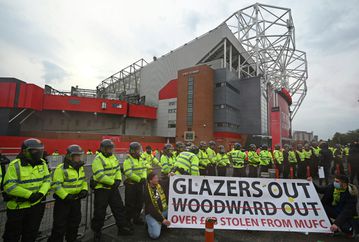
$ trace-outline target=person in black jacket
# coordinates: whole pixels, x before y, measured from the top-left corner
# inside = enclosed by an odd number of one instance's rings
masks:
[[[283,155],[282,170],[283,178],[286,179],[290,178],[290,169],[289,156],[290,146],[287,144],[284,145]]]
[[[321,201],[326,213],[330,219],[334,220],[330,228],[331,232],[336,232],[353,233],[354,217],[357,216],[357,209],[356,207],[357,203],[358,191],[355,185],[349,184],[349,180],[347,176],[343,175],[336,175],[333,183],[325,187],[320,187],[313,183],[318,193],[323,194]],[[310,181],[313,179],[311,177],[307,179]]]
[[[6,170],[6,166],[10,163],[10,159],[9,159],[4,155],[1,153],[1,149],[0,152],[0,169],[1,169],[0,173],[1,177],[0,181],[1,185],[0,184],[1,188],[1,193],[3,190],[3,176],[5,176]]]
[[[332,152],[330,151],[327,143],[321,143],[320,148],[321,148],[320,152],[320,156],[319,166],[323,166],[325,178],[324,179],[327,185],[329,184],[330,170],[331,165],[333,158]],[[319,179],[320,185],[321,185],[323,180],[321,179]]]
[[[147,224],[149,237],[152,239],[158,239],[160,236],[162,225],[168,226],[171,224],[169,220],[167,220],[167,202],[165,193],[159,183],[158,175],[152,172],[148,175],[144,198],[145,202],[145,219]]]
[[[359,183],[359,143],[357,142],[353,142],[350,146],[349,154],[348,158],[348,162],[350,166],[350,182],[353,183],[354,183],[355,177],[358,185]]]

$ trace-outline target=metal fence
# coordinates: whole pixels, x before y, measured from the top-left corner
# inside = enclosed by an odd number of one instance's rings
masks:
[[[47,200],[43,202],[45,205],[45,211],[41,223],[37,240],[40,241],[46,239],[50,236],[53,224],[53,214],[55,199],[48,199],[52,196],[49,195]],[[81,222],[79,228],[79,236],[80,238],[84,236],[86,232],[89,228],[90,216],[90,209],[92,197],[91,195],[86,198],[81,200],[81,204],[82,214]],[[0,236],[2,236],[4,232],[5,228],[6,218],[6,209],[4,206],[0,211]]]
[[[64,156],[62,155],[54,155],[56,156],[51,155],[46,157],[48,164],[50,170],[51,170],[55,169],[57,165],[61,164],[63,162]],[[85,166],[87,165],[91,165],[96,156],[95,154],[93,155],[85,155]],[[120,164],[122,164],[126,156],[126,154],[124,153],[116,153],[115,155],[120,162]],[[11,160],[10,157],[9,159]]]

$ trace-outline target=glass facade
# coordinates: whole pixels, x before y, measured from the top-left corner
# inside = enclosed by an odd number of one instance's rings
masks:
[[[192,126],[193,124],[193,105],[194,87],[194,80],[193,76],[189,76],[188,79],[188,84],[187,82],[188,87],[187,100],[187,126]]]

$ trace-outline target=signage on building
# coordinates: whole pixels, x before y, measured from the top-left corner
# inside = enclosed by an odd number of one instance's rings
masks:
[[[194,141],[195,139],[195,132],[193,131],[185,131],[184,134],[184,140],[187,141]]]
[[[199,70],[194,70],[196,71],[191,71],[183,73],[182,75],[184,76],[188,75],[195,74],[199,73]]]

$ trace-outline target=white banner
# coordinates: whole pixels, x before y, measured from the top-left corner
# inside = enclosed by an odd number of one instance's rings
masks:
[[[321,203],[317,193],[312,183],[305,180],[293,179],[236,178],[230,177],[225,177],[183,176],[177,175],[170,178],[169,207],[169,213],[168,218],[171,222],[171,228],[204,228],[206,218],[214,216],[217,220],[216,229],[247,230],[309,232],[330,233],[330,223]]]

